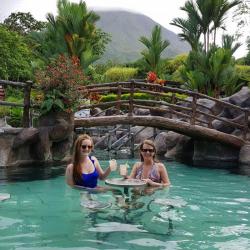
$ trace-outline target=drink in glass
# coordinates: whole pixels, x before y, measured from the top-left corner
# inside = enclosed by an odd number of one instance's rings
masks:
[[[126,164],[122,164],[121,166],[120,164],[120,175],[124,177],[127,175],[127,165]]]
[[[109,162],[110,170],[112,171],[116,171],[117,167],[117,163],[115,159],[111,159]]]

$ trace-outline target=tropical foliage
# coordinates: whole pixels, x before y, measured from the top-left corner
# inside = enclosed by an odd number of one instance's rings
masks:
[[[47,66],[45,70],[37,72],[36,79],[40,86],[43,93],[44,97],[41,104],[41,109],[42,115],[51,111],[62,111],[71,112],[75,110],[78,106],[80,97],[78,91],[78,86],[85,84],[85,78],[80,67],[80,63],[78,58],[74,57],[70,58],[63,56],[58,56],[60,57]]]
[[[112,67],[106,71],[105,76],[106,81],[112,81],[110,82],[117,81],[125,81],[129,80],[133,78],[137,75],[137,70],[136,68],[126,67]]]
[[[182,76],[186,82],[187,87],[192,90],[198,90],[199,92],[207,94],[216,97],[223,91],[229,94],[234,93],[237,89],[235,85],[238,79],[234,65],[234,60],[232,60],[232,53],[230,49],[212,47],[207,54],[205,51],[191,51],[186,61],[185,66],[182,70]]]
[[[242,1],[238,0],[229,1],[227,0],[195,0],[197,1],[188,0],[185,4],[181,9],[187,13],[187,19],[181,18],[175,18],[171,24],[176,26],[182,29],[182,31],[179,35],[182,39],[187,41],[191,46],[193,50],[198,50],[201,44],[205,52],[209,51],[211,40],[213,40],[213,45],[215,45],[217,30],[220,28],[225,29],[224,22],[225,24],[226,15],[230,9],[238,5]],[[201,40],[201,34],[204,37]]]
[[[33,31],[40,31],[45,28],[46,23],[41,21],[37,21],[31,14],[30,12],[26,13],[22,12],[19,12],[15,13],[11,13],[9,17],[4,20],[4,25],[10,30],[15,31],[22,35],[26,35],[32,32]]]
[[[182,39],[187,41],[191,45],[192,49],[183,67],[181,67],[181,75],[186,83],[186,87],[193,90],[197,90],[202,93],[217,97],[223,92],[227,95],[232,94],[239,89],[241,85],[238,81],[238,76],[235,67],[235,61],[233,55],[235,51],[239,48],[241,44],[237,43],[234,36],[226,35],[222,36],[222,45],[220,48],[215,44],[217,31],[219,28],[226,29],[224,25],[225,23],[226,15],[230,9],[238,5],[241,1],[237,0],[230,1],[226,0],[195,0],[197,1],[188,0],[182,8],[188,15],[187,19],[179,18],[175,18],[172,23],[174,25],[182,29],[182,31],[179,35]]]
[[[143,59],[148,71],[152,71],[159,75],[161,72],[161,55],[164,50],[169,46],[169,42],[166,40],[162,40],[161,31],[161,27],[156,25],[153,29],[152,32],[151,37],[149,38],[143,36],[138,40],[146,46],[146,49],[140,53],[143,55]]]
[[[24,38],[16,32],[10,31],[4,26],[0,25],[0,62],[1,60],[0,67],[0,79],[12,80],[19,81],[23,81],[27,80],[31,78],[31,62],[33,58],[32,51],[25,42]]]
[[[100,55],[104,52],[105,46],[110,39],[108,35],[99,29],[96,28],[95,23],[99,20],[99,16],[92,11],[88,11],[85,2],[81,1],[78,3],[72,3],[66,0],[59,0],[57,4],[58,14],[56,17],[52,14],[47,15],[48,24],[47,29],[44,35],[34,37],[39,41],[47,40],[47,46],[43,48],[46,54],[48,48],[50,53],[57,55],[62,53],[66,53],[70,56],[77,57],[80,61],[82,68],[86,70],[89,65],[98,59]]]

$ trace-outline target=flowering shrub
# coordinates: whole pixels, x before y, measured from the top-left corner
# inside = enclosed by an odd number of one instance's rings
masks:
[[[98,93],[90,93],[89,98],[92,102],[97,102],[101,99],[101,95]]]
[[[151,71],[147,73],[147,81],[150,83],[152,83],[156,81],[157,77],[156,73]]]
[[[166,82],[166,80],[160,79],[158,78],[155,72],[150,71],[150,72],[147,73],[147,82],[151,83],[155,83],[163,86]]]
[[[48,113],[50,111],[62,111],[71,112],[75,110],[79,103],[79,99],[80,97],[77,90],[77,87],[85,83],[85,78],[82,70],[80,67],[80,63],[79,59],[75,57],[69,58],[61,54],[57,59],[47,66],[45,70],[37,72],[36,77],[36,81],[39,83],[44,96],[41,106],[41,110],[42,114]]]

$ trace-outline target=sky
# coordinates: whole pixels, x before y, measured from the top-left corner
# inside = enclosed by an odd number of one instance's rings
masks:
[[[176,34],[180,32],[180,29],[169,24],[176,17],[185,17],[185,12],[179,9],[184,5],[186,0],[85,0],[86,4],[89,9],[101,10],[116,9],[121,9],[139,13],[143,14],[149,17],[166,28],[176,33]],[[34,17],[38,20],[46,20],[46,15],[48,12],[56,14],[56,4],[57,0],[0,0],[0,21],[2,21],[12,12],[20,11],[23,12],[31,12]],[[245,35],[241,37],[240,42],[244,44],[235,54],[236,57],[240,57],[246,55],[246,47],[245,43],[246,37],[250,32],[249,27],[245,27]],[[226,22],[227,33],[232,34],[236,31],[236,26],[233,22],[231,18],[229,17]],[[80,2],[77,0],[70,0],[73,2]]]

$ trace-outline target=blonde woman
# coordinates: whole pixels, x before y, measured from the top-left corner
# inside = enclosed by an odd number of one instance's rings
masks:
[[[169,186],[170,182],[167,171],[164,165],[156,160],[155,158],[156,154],[156,148],[154,143],[150,140],[145,140],[141,143],[140,148],[140,152],[141,162],[139,162],[135,163],[133,167],[130,176],[127,178],[133,178],[138,179],[145,180],[149,186],[154,187],[162,187]]]

